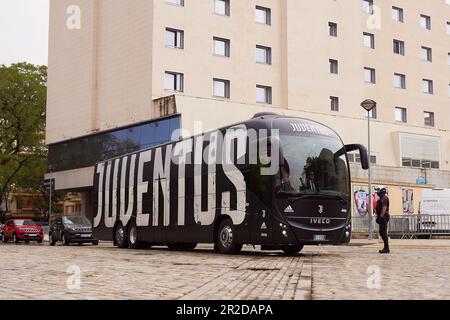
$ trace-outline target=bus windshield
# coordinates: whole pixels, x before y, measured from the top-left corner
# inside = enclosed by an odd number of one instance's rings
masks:
[[[336,196],[343,198],[349,197],[349,178],[348,167],[345,154],[340,155],[339,151],[343,149],[343,145],[339,138],[326,136],[314,135],[287,135],[285,134],[280,136],[283,160],[281,165],[277,183],[277,191],[279,195],[290,195],[294,196],[309,195]]]

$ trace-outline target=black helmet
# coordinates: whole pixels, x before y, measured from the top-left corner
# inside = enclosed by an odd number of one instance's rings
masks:
[[[376,191],[378,196],[381,197],[387,194],[387,190],[386,187],[382,186],[381,186],[377,188]]]

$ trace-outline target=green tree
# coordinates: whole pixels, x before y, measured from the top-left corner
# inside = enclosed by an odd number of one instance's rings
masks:
[[[0,201],[7,205],[0,207],[0,221],[8,210],[7,199],[10,192],[18,188],[23,189],[32,189],[36,191],[41,184],[47,167],[47,149],[45,145],[46,94],[47,66],[36,66],[26,63],[18,63],[10,66],[0,65]]]

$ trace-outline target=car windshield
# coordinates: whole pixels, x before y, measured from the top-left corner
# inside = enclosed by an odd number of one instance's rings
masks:
[[[27,220],[15,220],[15,225],[18,226],[36,226],[36,225],[33,221]]]
[[[63,217],[63,223],[69,225],[84,225],[89,224],[90,226],[90,221],[85,217]]]
[[[340,155],[339,151],[344,147],[341,141],[337,136],[305,135],[281,135],[280,139],[284,160],[281,167],[277,185],[278,194],[303,195],[315,195],[347,197],[349,194],[349,183],[348,168],[345,154]]]

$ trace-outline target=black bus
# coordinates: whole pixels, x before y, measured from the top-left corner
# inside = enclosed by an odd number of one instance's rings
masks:
[[[223,253],[232,254],[240,252],[243,245],[260,245],[262,250],[281,250],[288,254],[297,254],[306,245],[328,244],[333,245],[349,243],[351,236],[351,183],[347,152],[359,151],[363,168],[367,170],[369,165],[366,148],[361,145],[344,145],[338,134],[328,127],[314,121],[268,113],[262,113],[247,121],[106,161],[96,164],[94,182],[94,213],[93,224],[95,236],[103,240],[113,240],[115,246],[122,248],[139,248],[144,246],[165,245],[174,250],[193,250],[199,242],[215,244],[215,249]]]

